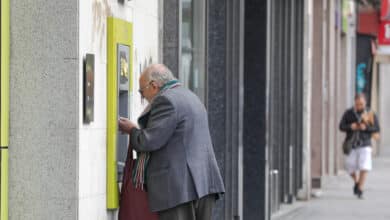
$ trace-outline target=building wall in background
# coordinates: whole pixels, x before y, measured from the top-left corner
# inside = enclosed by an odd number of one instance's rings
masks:
[[[326,81],[327,86],[326,95],[326,101],[325,108],[327,108],[327,121],[326,125],[327,133],[327,143],[326,147],[327,151],[326,157],[327,159],[327,163],[326,170],[329,175],[334,175],[335,157],[335,137],[334,135],[337,130],[335,132],[335,121],[339,119],[335,116],[335,86],[336,82],[335,80],[337,68],[337,63],[336,65],[337,57],[337,40],[336,19],[336,5],[338,0],[337,0],[327,2],[328,24],[327,28],[328,40],[328,56],[325,58],[328,59],[328,70],[329,71],[325,72],[327,80]]]
[[[341,152],[341,144],[345,135],[338,130],[339,121],[343,113],[352,103],[354,91],[350,86],[354,86],[355,49],[354,45],[356,36],[355,29],[355,22],[354,18],[356,13],[353,1],[347,0],[349,7],[346,20],[346,29],[340,28],[338,17],[334,18],[333,15],[340,13],[341,1],[313,1],[314,5],[314,20],[313,55],[312,90],[313,94],[312,98],[311,139],[311,143],[312,185],[315,190],[321,188],[323,178],[327,175],[332,175],[336,174],[343,169],[343,155]]]
[[[79,189],[78,196],[79,200],[78,209],[78,218],[83,220],[92,219],[114,219],[116,211],[107,211],[106,206],[106,121],[107,63],[107,17],[111,16],[125,20],[133,23],[133,44],[130,50],[133,50],[133,66],[131,67],[133,72],[133,90],[130,96],[131,119],[135,122],[145,106],[141,103],[140,96],[138,92],[138,79],[143,69],[149,64],[159,62],[159,26],[160,22],[159,6],[159,2],[154,0],[137,0],[127,1],[123,4],[117,1],[97,0],[84,0],[79,2],[80,11],[79,28],[79,51],[78,70],[80,74],[78,76],[79,95],[78,103],[79,115],[78,119],[79,137],[79,153],[78,157],[79,163],[79,178],[78,185]],[[95,121],[89,124],[84,124],[82,115],[83,103],[82,95],[83,93],[83,58],[87,52],[95,55]]]
[[[152,0],[144,1],[139,0],[127,1],[123,4],[113,0],[53,1],[40,1],[26,2],[11,2],[11,35],[10,124],[10,171],[9,203],[10,209],[10,219],[50,219],[54,216],[59,219],[115,219],[115,212],[108,212],[106,206],[106,68],[107,16],[113,16],[133,23],[134,42],[133,49],[133,86],[131,108],[131,119],[135,121],[143,109],[138,91],[138,79],[143,68],[152,63],[159,62],[160,46],[160,15],[161,2]],[[87,52],[95,55],[95,120],[89,124],[83,124],[83,60]]]
[[[313,13],[317,16],[313,16],[313,42],[312,49],[313,47],[312,68],[312,97],[317,97],[312,99],[311,118],[311,144],[311,168],[312,188],[320,188],[321,184],[322,170],[322,153],[323,149],[322,140],[322,131],[323,127],[322,125],[323,107],[322,109],[323,95],[322,87],[323,81],[322,75],[323,67],[323,50],[324,52],[323,43],[324,39],[323,28],[324,19],[323,12],[323,0],[313,1]]]
[[[361,9],[358,15],[358,24],[357,31],[359,34],[363,34],[375,36],[377,35],[379,27],[379,22],[380,14],[378,10],[367,8],[368,9],[359,8]]]
[[[277,0],[240,2],[219,0],[209,0],[201,13],[207,13],[205,37],[207,53],[204,73],[200,72],[206,81],[204,91],[214,149],[227,189],[225,196],[217,204],[213,219],[254,219],[259,216],[269,219],[272,212],[277,212],[280,203],[292,203],[305,178],[316,178],[320,180],[328,174],[332,175],[342,168],[340,149],[342,137],[337,128],[342,112],[352,101],[351,81],[354,77],[354,31],[350,32],[343,38],[335,16],[341,1],[296,0],[289,2]],[[162,60],[179,76],[181,56],[180,8],[182,0],[157,1],[153,0],[125,0],[124,4],[114,0],[51,1],[36,0],[34,4],[27,2],[11,2],[11,80],[10,185],[10,219],[50,219],[54,215],[64,219],[115,219],[115,212],[106,210],[106,132],[107,16],[113,16],[133,23],[133,89],[131,97],[131,119],[135,121],[144,107],[137,92],[139,76],[145,66]],[[87,53],[95,54],[95,117],[91,124],[83,124],[83,59]],[[313,23],[312,41],[304,45],[303,38],[305,23]],[[314,4],[313,16],[306,18],[304,8],[308,8],[308,4]],[[303,100],[303,90],[314,95]],[[280,179],[268,179],[277,170]],[[311,112],[304,115],[304,101]],[[304,151],[305,141],[310,141],[309,150]],[[301,173],[312,168],[311,177]],[[312,129],[303,129],[303,124],[310,125]],[[352,59],[341,59],[344,54]],[[306,158],[314,163],[305,163]],[[303,122],[308,117],[311,122]]]
[[[379,156],[383,148],[390,146],[390,139],[385,135],[389,128],[389,118],[386,113],[387,113],[386,108],[387,109],[389,105],[389,101],[388,96],[389,92],[387,86],[390,82],[390,78],[388,75],[390,65],[390,51],[386,50],[385,46],[380,46],[377,53],[375,54],[372,74],[371,109],[377,113],[378,118],[381,128],[381,138],[377,141],[373,141],[373,150],[374,155]]]
[[[390,109],[390,96],[387,94],[390,94],[390,89],[388,85],[389,85],[390,81],[390,63],[388,62],[386,63],[380,64],[379,71],[379,105],[379,117],[381,128],[381,138],[380,143],[381,147],[389,147],[390,145],[390,139],[389,135],[385,135],[390,132],[390,117],[388,113],[388,109]]]

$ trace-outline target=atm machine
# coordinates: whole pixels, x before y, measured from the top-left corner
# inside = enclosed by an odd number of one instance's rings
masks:
[[[9,134],[9,47],[9,41],[10,37],[9,32],[9,0],[1,0],[1,55],[0,88],[0,220],[8,220],[8,148],[9,142],[8,138]]]
[[[130,106],[132,90],[132,52],[133,48],[132,27],[132,23],[117,18],[109,17],[107,20],[107,209],[114,210],[119,207],[119,188],[123,173],[127,152],[129,139],[128,134],[122,134],[118,129],[118,121],[119,117],[130,117]]]
[[[129,88],[130,90],[129,83],[130,79],[129,78],[129,73],[130,45],[117,44],[117,48],[119,59],[117,59],[117,74],[118,78],[117,78],[119,86],[118,91],[118,120],[120,116],[121,117],[130,118],[130,103]],[[124,134],[120,132],[118,133],[117,148],[117,163],[118,183],[122,180],[123,175],[123,171],[125,164],[127,153],[127,149],[129,142],[129,138],[128,134]]]

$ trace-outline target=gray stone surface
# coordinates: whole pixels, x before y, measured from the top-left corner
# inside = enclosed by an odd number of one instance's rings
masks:
[[[266,114],[267,101],[266,92],[267,85],[266,68],[266,59],[267,53],[266,48],[267,36],[266,31],[258,31],[261,30],[266,30],[267,20],[267,1],[262,1],[250,0],[245,2],[245,45],[244,49],[245,53],[244,68],[244,127],[243,131],[244,155],[244,160],[243,164],[244,168],[243,174],[244,178],[243,182],[243,219],[248,220],[266,219],[266,209],[267,205],[266,192],[267,186],[266,175],[266,133],[267,129],[266,125],[267,121]]]
[[[214,219],[225,219],[225,213],[232,210],[226,210],[226,198],[231,198],[232,191],[231,188],[230,180],[228,180],[226,175],[227,171],[225,165],[231,161],[226,161],[229,152],[227,152],[226,121],[226,113],[227,109],[226,102],[226,55],[226,22],[225,18],[226,14],[226,4],[224,0],[213,0],[208,2],[208,25],[207,29],[208,33],[208,39],[207,82],[207,102],[207,108],[209,116],[209,120],[210,130],[216,156],[217,162],[224,179],[226,190],[226,194],[218,202],[214,211]]]
[[[177,77],[179,73],[179,52],[180,48],[179,44],[180,28],[180,13],[179,6],[180,8],[179,0],[164,0],[163,27],[163,63],[169,67]]]
[[[390,211],[389,206],[390,190],[389,186],[390,180],[390,174],[388,169],[390,166],[390,147],[384,147],[381,156],[374,160],[374,170],[369,174],[364,195],[365,199],[361,200],[356,198],[352,193],[352,181],[348,175],[344,174],[337,177],[333,177],[326,181],[322,197],[310,200],[309,202],[299,203],[290,210],[273,218],[275,220],[362,220],[386,220],[390,219]]]
[[[11,26],[10,97],[10,129],[9,215],[11,220],[18,219],[77,219],[78,195],[78,173],[77,169],[78,159],[78,90],[79,75],[78,64],[78,0],[56,1],[35,0],[33,1],[11,1]]]

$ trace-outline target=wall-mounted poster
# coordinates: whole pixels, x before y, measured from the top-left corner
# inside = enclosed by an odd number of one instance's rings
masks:
[[[356,49],[356,87],[356,93],[365,93],[367,101],[367,104],[370,108],[371,98],[371,91],[372,69],[373,60],[372,49],[372,40],[374,40],[374,37],[367,35],[357,34],[357,45],[360,45]]]
[[[93,121],[94,119],[94,55],[92,54],[86,54],[85,60],[84,63],[84,98],[83,96],[84,104],[84,110],[83,108],[84,114],[84,121],[85,123],[89,123]]]

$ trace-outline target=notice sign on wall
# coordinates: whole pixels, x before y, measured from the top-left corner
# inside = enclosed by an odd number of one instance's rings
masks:
[[[86,54],[84,66],[84,95],[83,99],[84,105],[83,113],[84,117],[83,116],[84,120],[85,123],[89,123],[93,121],[94,119],[94,55],[92,54]]]
[[[381,45],[390,45],[390,21],[382,21],[380,24],[378,36],[378,43]]]
[[[390,0],[382,0],[381,3],[381,19],[382,21],[389,20],[390,20]]]

